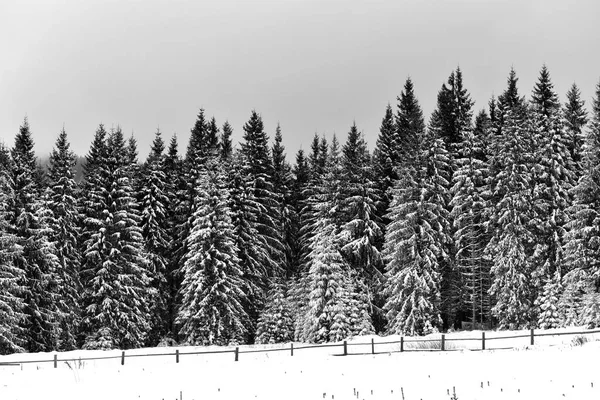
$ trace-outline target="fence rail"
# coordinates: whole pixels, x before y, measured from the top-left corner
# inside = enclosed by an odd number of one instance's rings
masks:
[[[91,357],[63,358],[59,359],[59,353],[55,353],[52,359],[32,360],[8,360],[3,363],[2,358],[7,356],[0,356],[0,366],[18,366],[22,364],[45,363],[53,363],[56,369],[59,362],[70,362],[121,359],[121,366],[125,364],[125,358],[170,356],[175,358],[175,362],[179,364],[181,356],[192,355],[199,355],[222,354],[230,353],[234,354],[234,361],[239,361],[240,354],[280,352],[288,352],[294,357],[294,351],[321,348],[341,348],[340,353],[333,355],[344,356],[350,355],[348,347],[370,346],[372,354],[377,354],[397,352],[410,352],[451,351],[457,349],[448,349],[446,345],[450,342],[477,341],[481,343],[480,347],[470,350],[486,350],[486,342],[497,340],[529,338],[529,345],[535,345],[535,337],[588,335],[600,333],[600,329],[593,330],[566,332],[537,332],[532,328],[528,334],[523,334],[499,336],[486,336],[486,331],[482,332],[481,337],[458,337],[454,338],[441,334],[441,338],[416,338],[406,339],[402,337],[398,340],[385,340],[377,343],[372,337],[370,342],[347,343],[349,342],[295,346],[293,342],[287,347],[264,349],[252,349],[240,350],[239,346],[232,349],[196,351],[182,351],[178,349],[172,352],[137,354],[128,354],[122,350],[120,355]],[[439,348],[406,348],[406,343],[416,343],[439,344]],[[390,345],[399,344],[399,350],[376,351],[376,346]],[[516,347],[494,348],[494,350],[511,349]]]

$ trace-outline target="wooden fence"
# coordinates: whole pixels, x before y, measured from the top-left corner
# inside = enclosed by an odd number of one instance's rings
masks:
[[[421,351],[447,351],[458,350],[446,348],[449,342],[462,342],[466,341],[479,342],[479,346],[473,350],[486,350],[486,343],[496,340],[509,339],[528,338],[527,344],[535,345],[535,338],[549,336],[586,335],[600,333],[600,329],[572,332],[558,332],[536,331],[532,328],[527,334],[486,337],[486,333],[482,332],[480,338],[471,337],[469,338],[463,337],[451,338],[442,333],[440,338],[408,338],[400,337],[401,340],[376,342],[372,337],[370,343],[349,343],[345,340],[341,343],[294,346],[294,343],[290,343],[289,347],[266,349],[252,349],[242,350],[238,347],[231,349],[181,352],[178,348],[173,352],[142,354],[126,354],[126,351],[121,351],[121,355],[113,356],[66,358],[59,358],[57,353],[53,355],[53,359],[37,360],[31,360],[0,362],[0,366],[18,366],[22,364],[41,363],[53,363],[54,368],[58,367],[58,362],[73,362],[116,359],[120,361],[120,365],[125,365],[125,358],[168,356],[175,358],[175,363],[179,363],[180,357],[188,355],[205,355],[229,353],[233,355],[234,361],[239,361],[241,354],[279,352],[287,352],[292,356],[299,350],[322,348],[340,348],[339,353],[332,355],[345,356],[351,355],[348,350],[349,347],[368,347],[368,351],[354,354],[378,354],[396,352]],[[414,343],[440,344],[432,348],[405,348],[405,344]],[[393,345],[398,344],[400,349],[392,351],[388,350],[377,352],[377,345]],[[510,347],[502,349],[510,349],[515,347]]]

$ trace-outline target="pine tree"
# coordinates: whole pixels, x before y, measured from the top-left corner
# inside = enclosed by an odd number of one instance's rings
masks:
[[[308,294],[306,312],[302,319],[303,327],[302,340],[317,343],[342,340],[354,335],[371,333],[373,331],[367,311],[365,303],[357,300],[357,291],[350,274],[349,267],[344,261],[335,243],[335,225],[324,216],[319,222],[317,232],[313,239],[311,257],[312,262],[308,275]]]
[[[392,200],[388,217],[392,222],[388,225],[383,252],[386,263],[386,282],[384,292],[387,298],[384,309],[387,313],[388,326],[386,331],[390,334],[417,335],[426,334],[441,326],[442,322],[440,314],[440,277],[435,220],[431,208],[436,206],[429,204],[421,194],[423,187],[424,173],[422,165],[404,168],[392,190]]]
[[[220,143],[220,148],[221,148],[220,152],[222,160],[226,160],[230,159],[233,153],[232,140],[231,138],[233,134],[233,129],[227,120],[222,127],[222,133]]]
[[[149,287],[151,280],[147,270],[146,255],[143,248],[143,237],[139,226],[140,220],[135,194],[130,182],[131,166],[122,132],[119,128],[111,132],[105,144],[106,148],[105,158],[95,160],[101,170],[97,171],[97,185],[93,189],[94,208],[101,210],[99,219],[87,217],[85,229],[89,232],[88,238],[84,244],[84,261],[82,272],[85,277],[84,317],[82,323],[86,337],[84,347],[89,349],[110,348],[127,348],[140,347],[145,343],[150,326],[150,314],[149,303],[154,295],[154,290]],[[89,158],[95,152],[99,144],[95,139]]]
[[[502,136],[496,135],[492,158],[494,164],[498,166],[498,173],[491,176],[489,198],[498,200],[489,202],[493,208],[490,213],[491,219],[490,224],[494,229],[494,234],[486,249],[492,261],[492,285],[489,293],[496,299],[492,311],[498,321],[500,328],[514,329],[528,327],[532,321],[532,310],[535,291],[531,281],[532,266],[531,262],[533,237],[529,228],[530,222],[534,217],[532,203],[532,193],[531,189],[533,160],[531,138],[532,127],[517,104],[514,108],[502,109]]]
[[[189,344],[218,345],[236,344],[244,341],[247,332],[248,316],[244,308],[245,298],[242,267],[237,256],[238,249],[235,244],[234,227],[231,221],[231,211],[228,205],[228,195],[223,172],[219,170],[214,161],[210,161],[201,172],[198,182],[197,206],[193,216],[193,223],[188,242],[189,251],[183,268],[182,303],[178,313],[177,323],[180,327],[180,334],[184,341]]]
[[[465,132],[459,153],[460,157],[457,161],[457,169],[452,179],[453,185],[451,189],[452,199],[450,203],[454,229],[453,238],[456,252],[455,257],[456,267],[461,276],[461,305],[464,311],[470,311],[471,320],[474,324],[478,319],[482,323],[485,316],[485,310],[487,303],[487,292],[489,288],[489,270],[484,255],[485,248],[487,244],[485,230],[485,210],[486,204],[484,193],[487,174],[487,165],[479,158],[483,152],[483,141],[481,136],[486,134],[485,128],[481,131]]]
[[[564,277],[566,285],[564,293],[570,297],[564,296],[561,302],[562,307],[567,314],[576,315],[577,323],[592,326],[598,326],[597,311],[600,276],[600,247],[597,239],[600,234],[600,129],[600,82],[596,88],[595,97],[592,104],[592,116],[587,137],[584,146],[584,157],[583,162],[584,172],[578,183],[572,190],[574,201],[572,205],[568,210],[571,219],[567,226],[566,262],[569,270]]]
[[[342,157],[343,175],[341,192],[345,199],[341,202],[342,218],[342,224],[338,239],[341,247],[341,252],[350,267],[356,284],[359,288],[365,302],[369,305],[369,309],[374,309],[373,304],[377,303],[375,309],[379,309],[382,305],[382,298],[374,296],[380,291],[383,281],[383,264],[378,246],[382,240],[383,234],[377,216],[377,205],[380,199],[380,195],[373,180],[370,159],[363,135],[359,133],[354,123],[349,133],[347,140],[342,149]],[[375,315],[376,319],[382,320],[383,315]]]
[[[279,202],[273,186],[273,166],[268,145],[268,136],[264,130],[262,119],[257,112],[253,111],[249,120],[244,126],[244,134],[240,153],[242,161],[243,172],[246,177],[260,211],[257,215],[258,219],[254,222],[256,230],[261,237],[264,244],[264,250],[268,256],[261,260],[265,273],[263,279],[279,274],[284,270],[280,262],[283,258],[283,246],[280,232],[277,223],[279,219]]]
[[[266,306],[259,318],[257,326],[256,341],[258,343],[270,344],[277,343],[284,343],[293,340],[294,328],[292,306],[288,299],[284,284],[276,281],[272,283],[266,298]]]
[[[6,165],[0,166],[0,313],[2,317],[0,321],[0,354],[7,354],[24,351],[24,332],[22,328],[25,316],[23,311],[25,307],[24,300],[20,295],[23,289],[24,278],[24,271],[15,265],[15,260],[19,258],[22,248],[18,243],[18,239],[14,233],[16,229],[11,224],[11,209],[14,195],[8,169],[10,160],[5,160]]]
[[[57,345],[57,329],[58,311],[56,305],[56,278],[57,260],[55,250],[49,240],[47,228],[40,220],[48,211],[46,203],[42,202],[41,191],[35,178],[36,164],[36,159],[33,148],[34,144],[27,119],[25,119],[15,139],[15,144],[11,152],[13,164],[12,177],[14,192],[14,200],[11,211],[17,240],[23,251],[15,261],[16,267],[23,271],[24,279],[21,294],[25,306],[24,310],[25,316],[22,327],[25,332],[25,349],[31,352],[56,350]]]
[[[403,90],[398,98],[398,110],[396,116],[396,126],[398,131],[397,138],[398,142],[397,144],[402,162],[406,165],[413,165],[415,155],[417,151],[417,147],[419,136],[424,134],[425,130],[425,124],[422,111],[414,92],[414,86],[410,77],[406,81]]]
[[[585,136],[583,130],[587,123],[587,112],[585,109],[585,103],[581,98],[581,94],[579,89],[574,82],[567,94],[567,101],[564,105],[563,110],[565,121],[565,128],[569,137],[568,146],[572,161],[574,162],[576,174],[573,181],[578,181],[583,172],[583,147]]]
[[[48,179],[47,201],[50,214],[48,221],[50,231],[49,238],[55,247],[58,265],[57,276],[57,303],[60,314],[59,327],[59,350],[74,350],[77,346],[77,338],[81,316],[80,301],[82,287],[79,276],[81,260],[79,252],[79,233],[80,217],[77,201],[77,187],[74,170],[76,163],[76,155],[71,151],[66,132],[63,128],[59,135],[54,148],[50,156]]]
[[[151,286],[157,291],[152,303],[152,331],[149,338],[149,343],[156,344],[169,333],[168,305],[170,294],[168,285],[169,263],[169,247],[171,239],[168,230],[167,209],[169,202],[169,189],[164,168],[165,158],[164,153],[165,145],[159,130],[157,130],[148,158],[143,168],[143,173],[141,179],[141,221],[140,225],[151,272],[153,279]]]
[[[383,193],[378,215],[383,215],[387,210],[390,200],[389,196],[386,194],[388,190],[398,178],[397,169],[400,164],[400,152],[398,146],[397,131],[393,116],[393,112],[392,107],[388,104],[384,117],[382,121],[373,157],[374,169],[376,179],[380,193]]]
[[[292,249],[298,235],[298,224],[296,211],[291,204],[291,200],[292,172],[291,167],[286,160],[285,149],[282,143],[282,135],[280,126],[277,125],[273,146],[271,151],[272,155],[273,172],[272,175],[273,187],[277,200],[279,206],[277,212],[279,219],[277,226],[282,237],[283,253],[283,258],[280,262],[285,271],[286,276],[289,277],[293,274],[295,260],[295,256]]]
[[[558,96],[553,89],[548,69],[543,65],[538,82],[535,86],[532,97],[532,115],[535,131],[536,150],[534,155],[536,164],[535,171],[534,196],[533,201],[535,205],[537,218],[532,223],[536,241],[533,260],[535,270],[532,276],[539,297],[545,291],[543,287],[546,281],[552,281],[557,268],[561,276],[560,268],[563,263],[563,240],[567,219],[566,210],[572,201],[569,192],[574,183],[575,169],[568,146],[570,139],[563,125]]]
[[[177,309],[177,294],[179,290],[181,282],[181,277],[177,274],[179,259],[177,253],[180,248],[180,244],[178,241],[178,230],[182,221],[181,216],[178,212],[179,208],[179,194],[184,193],[186,188],[185,181],[183,175],[183,162],[179,156],[177,136],[173,135],[170,140],[168,149],[164,158],[163,169],[166,184],[165,193],[167,198],[166,217],[166,228],[169,240],[168,249],[168,258],[167,271],[165,275],[169,291],[162,294],[166,300],[168,313],[166,322],[168,329],[168,335],[175,337],[178,335],[174,325]]]

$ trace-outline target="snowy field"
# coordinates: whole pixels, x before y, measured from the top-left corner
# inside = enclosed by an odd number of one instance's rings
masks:
[[[378,342],[398,340],[398,337],[361,337],[349,341],[348,356],[338,356],[344,348],[296,349],[292,358],[290,351],[261,353],[242,353],[246,351],[262,348],[279,348],[283,346],[240,346],[239,362],[234,362],[234,353],[202,355],[181,355],[179,364],[175,363],[175,356],[139,357],[126,358],[123,367],[119,358],[103,360],[59,362],[56,370],[51,363],[29,363],[16,366],[0,366],[0,400],[83,399],[203,400],[207,399],[228,400],[261,399],[265,400],[372,399],[438,400],[451,399],[454,392],[458,400],[487,399],[600,399],[600,374],[597,367],[600,351],[600,334],[586,335],[588,342],[577,336],[556,336],[536,337],[534,346],[529,345],[529,338],[486,340],[487,351],[470,351],[481,347],[481,341],[446,342],[446,352],[418,351],[398,352],[399,344],[376,345],[376,351],[391,351],[371,355],[371,338]],[[121,351],[75,351],[59,354],[59,359],[104,356],[120,357]],[[54,353],[0,355],[0,363],[30,360],[53,359]],[[155,348],[126,351],[126,355],[175,352],[175,348]],[[486,332],[486,338],[527,335],[529,331],[511,332]],[[481,332],[462,332],[446,335],[446,339],[459,338],[481,338]],[[223,349],[180,347],[181,352]],[[439,348],[439,341],[435,340],[421,348]],[[405,349],[415,348],[417,344],[406,341]],[[515,350],[500,350],[513,346]]]

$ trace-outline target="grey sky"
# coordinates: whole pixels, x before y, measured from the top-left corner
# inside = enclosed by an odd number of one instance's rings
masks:
[[[485,106],[490,96],[503,90],[511,64],[517,71],[521,93],[529,96],[542,63],[546,63],[562,101],[570,85],[576,80],[588,105],[600,76],[600,55],[598,51],[600,3],[596,0],[475,1],[336,0],[216,1],[1,0],[0,11],[0,140],[11,146],[24,116],[28,115],[38,154],[48,154],[64,122],[74,150],[82,156],[87,152],[97,125],[101,122],[110,127],[119,124],[127,134],[133,132],[138,140],[141,158],[145,158],[157,126],[168,139],[176,131],[183,152],[199,107],[204,107],[209,116],[215,116],[220,126],[227,118],[234,128],[236,143],[242,136],[242,126],[254,108],[263,115],[266,130],[272,135],[278,120],[281,124],[289,161],[301,146],[308,151],[313,133],[337,134],[342,143],[354,119],[373,149],[386,103],[395,104],[407,76],[411,76],[427,119],[435,106],[437,91],[457,64],[463,71],[465,83],[478,109]]]

